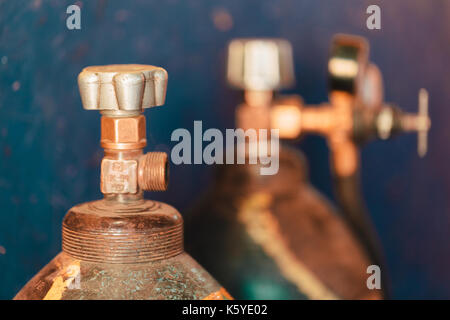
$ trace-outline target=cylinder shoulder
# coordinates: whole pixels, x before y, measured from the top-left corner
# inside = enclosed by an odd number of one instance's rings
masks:
[[[59,254],[34,277],[25,286],[13,299],[20,300],[132,300],[212,299],[229,298],[225,290],[193,259],[188,254],[183,253],[171,258],[149,263],[124,265],[118,264],[104,264],[88,262],[76,259],[63,252]]]

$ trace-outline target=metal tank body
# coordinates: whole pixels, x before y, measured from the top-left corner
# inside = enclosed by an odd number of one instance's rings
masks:
[[[78,299],[220,299],[230,298],[226,292],[202,267],[183,250],[183,220],[177,210],[167,204],[148,200],[132,205],[122,205],[102,200],[77,205],[70,210],[63,221],[63,250],[47,265],[16,295],[15,299],[69,300]]]
[[[305,162],[300,152],[287,148],[282,148],[280,154],[280,167],[277,175],[269,176],[260,176],[257,165],[246,165],[222,166],[217,169],[216,183],[195,208],[186,218],[186,241],[187,251],[209,270],[214,277],[227,288],[234,298],[243,299],[380,299],[380,292],[369,290],[366,285],[367,274],[366,269],[370,263],[359,244],[327,200],[307,182]]]
[[[162,191],[168,188],[168,156],[161,152],[142,153],[146,143],[145,117],[141,114],[144,108],[162,105],[166,96],[167,72],[161,68],[144,65],[111,65],[85,68],[78,78],[83,107],[88,110],[97,110],[102,112],[100,145],[106,150],[101,165],[100,189],[105,199],[80,204],[69,210],[64,219],[62,227],[62,251],[32,279],[25,286],[14,299],[231,299],[227,292],[193,259],[183,251],[183,220],[179,212],[168,204],[144,199],[143,191]]]

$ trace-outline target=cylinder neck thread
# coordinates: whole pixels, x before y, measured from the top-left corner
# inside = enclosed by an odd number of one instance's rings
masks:
[[[183,219],[176,209],[166,204],[154,201],[146,200],[130,203],[111,202],[104,200],[99,200],[92,202],[80,204],[69,211],[63,222],[62,244],[64,252],[77,259],[89,262],[99,263],[118,264],[147,263],[170,258],[183,252]]]

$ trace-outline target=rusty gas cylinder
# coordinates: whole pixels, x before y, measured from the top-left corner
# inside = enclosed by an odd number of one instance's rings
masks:
[[[62,229],[62,251],[24,286],[14,299],[222,299],[231,298],[225,290],[192,258],[183,251],[183,220],[179,212],[167,203],[143,199],[143,191],[165,191],[168,183],[168,162],[166,153],[157,152],[143,153],[146,142],[145,117],[141,114],[143,109],[163,105],[165,98],[168,73],[162,68],[144,65],[112,65],[85,68],[78,78],[78,82],[84,109],[98,110],[102,113],[101,130],[101,146],[106,150],[101,166],[101,178],[100,187],[105,199],[80,204],[70,209],[63,220]]]
[[[308,181],[306,161],[302,153],[281,145],[279,156],[279,169],[276,175],[260,175],[260,164],[222,165],[218,167],[215,182],[206,194],[186,217],[186,246],[189,253],[210,271],[213,276],[226,286],[230,293],[237,299],[379,299],[381,292],[368,290],[366,268],[371,264],[362,247],[327,199],[314,189]],[[278,39],[238,39],[230,43],[228,53],[228,79],[231,84],[245,91],[245,102],[240,105],[236,112],[237,127],[245,129],[254,128],[278,128],[281,138],[290,138],[292,129],[287,127],[289,120],[277,125],[272,120],[272,112],[276,106],[302,104],[298,96],[274,97],[273,90],[288,87],[293,81],[291,45],[286,41]],[[280,115],[280,118],[289,119],[296,114]]]

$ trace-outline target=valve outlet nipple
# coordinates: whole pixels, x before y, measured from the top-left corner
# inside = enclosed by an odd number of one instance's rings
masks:
[[[167,190],[169,178],[169,170],[168,157],[166,153],[162,152],[150,152],[141,156],[139,160],[138,171],[138,183],[140,188],[146,191],[163,191]]]

